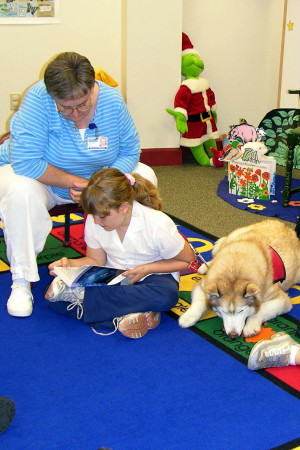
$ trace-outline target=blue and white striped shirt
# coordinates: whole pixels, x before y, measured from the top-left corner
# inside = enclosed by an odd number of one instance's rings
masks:
[[[96,124],[99,135],[107,138],[108,146],[107,150],[88,150],[87,139],[95,135],[95,129],[86,128],[84,141],[73,122],[58,113],[53,98],[47,93],[44,81],[40,81],[29,89],[24,98],[21,106],[11,120],[11,138],[3,143],[0,149],[0,166],[11,163],[15,173],[36,179],[40,177],[45,171],[48,163],[67,172],[89,179],[93,173],[104,167],[115,167],[128,174],[133,170],[139,159],[140,151],[139,137],[131,117],[120,93],[115,89],[99,81],[99,91],[95,114],[91,122]],[[63,198],[69,199],[68,189],[51,187],[54,193]]]

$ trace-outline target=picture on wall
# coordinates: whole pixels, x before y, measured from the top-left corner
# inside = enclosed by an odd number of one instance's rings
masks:
[[[0,1],[0,24],[42,24],[59,22],[59,0],[45,0],[47,1],[39,0],[35,1],[21,0],[16,1],[14,0],[7,0],[5,1]]]

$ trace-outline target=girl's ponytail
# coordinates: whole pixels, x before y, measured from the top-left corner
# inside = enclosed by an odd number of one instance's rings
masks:
[[[154,186],[151,182],[140,175],[136,173],[131,174],[135,180],[134,186],[132,186],[135,193],[135,200],[140,203],[144,205],[152,208],[158,210],[162,210],[162,201],[158,190],[156,186]]]

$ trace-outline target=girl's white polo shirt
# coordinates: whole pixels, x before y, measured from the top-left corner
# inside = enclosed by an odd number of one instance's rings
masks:
[[[182,251],[184,244],[184,239],[178,231],[176,226],[172,220],[165,213],[153,209],[136,202],[133,203],[132,217],[124,238],[122,243],[116,231],[107,231],[99,225],[94,224],[93,216],[88,215],[85,226],[85,241],[88,246],[95,249],[101,248],[106,252],[107,258],[107,265],[118,268],[131,269],[139,265],[172,258]],[[179,281],[179,272],[173,272],[172,275]]]

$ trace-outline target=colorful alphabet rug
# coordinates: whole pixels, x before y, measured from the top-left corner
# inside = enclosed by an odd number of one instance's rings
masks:
[[[280,449],[287,450],[295,449],[299,445],[300,395],[300,367],[276,368],[254,372],[247,369],[247,358],[256,340],[269,337],[278,331],[285,331],[295,338],[297,323],[300,319],[300,285],[289,290],[294,306],[290,313],[276,318],[264,324],[260,335],[252,339],[230,339],[224,331],[222,321],[209,310],[191,329],[180,329],[176,320],[190,305],[192,287],[201,278],[198,274],[187,272],[181,274],[178,305],[162,316],[161,325],[141,339],[127,339],[119,333],[105,337],[94,334],[90,328],[80,322],[54,313],[43,301],[43,293],[52,278],[48,275],[47,264],[64,256],[75,258],[84,254],[83,221],[81,215],[71,215],[71,245],[67,249],[62,245],[64,233],[63,216],[53,218],[53,229],[47,240],[44,251],[38,255],[41,281],[33,286],[34,312],[30,318],[15,318],[7,314],[5,304],[10,291],[11,281],[3,236],[0,229],[0,280],[2,301],[0,319],[1,353],[1,395],[13,398],[17,405],[17,415],[9,429],[1,435],[1,447],[10,450],[21,448],[47,449],[52,448],[81,450],[105,447],[115,450],[156,450],[162,446],[167,449],[191,450],[221,448],[256,450]],[[180,231],[207,261],[211,258],[211,253],[216,237],[173,218]]]
[[[296,285],[288,291],[295,306],[290,313],[276,318],[264,324],[260,334],[252,338],[245,338],[232,339],[227,336],[223,328],[222,320],[211,311],[207,312],[192,329],[195,332],[240,361],[247,365],[248,356],[255,342],[264,339],[269,339],[275,332],[284,331],[300,342],[300,338],[294,337],[300,318],[300,285]],[[54,217],[54,227],[46,242],[45,248],[37,257],[38,265],[45,265],[64,256],[71,258],[79,257],[85,253],[85,246],[83,238],[83,220],[81,215],[72,214],[72,222],[71,243],[70,247],[63,247],[64,228],[61,224],[65,216]],[[209,261],[214,243],[217,238],[177,219],[173,218],[179,230],[205,259]],[[263,370],[259,373],[300,398],[300,366],[295,367],[291,366],[283,369],[277,368]],[[169,312],[172,317],[176,318],[189,308],[191,301],[191,292],[194,285],[203,276],[193,272],[187,271],[181,274],[179,289],[179,303]],[[0,237],[0,271],[8,271],[9,267],[5,252],[5,245],[3,237]]]

